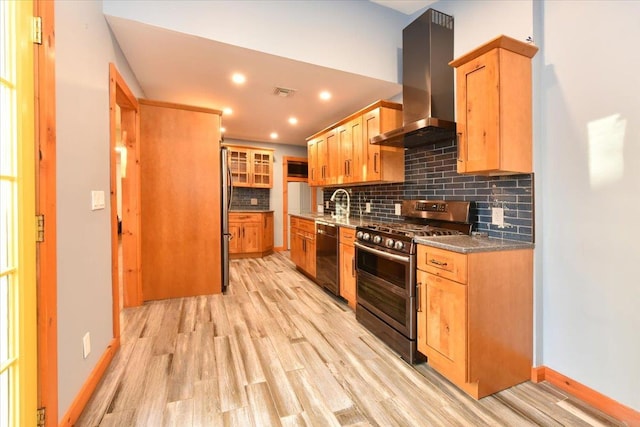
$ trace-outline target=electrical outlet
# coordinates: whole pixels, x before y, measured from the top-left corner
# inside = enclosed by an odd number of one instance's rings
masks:
[[[330,203],[329,201],[325,201],[325,208],[328,209],[330,208]]]
[[[395,205],[395,215],[401,215],[401,204],[397,203]]]
[[[499,227],[504,227],[504,209],[500,207],[493,207],[492,210],[492,224],[496,225]]]
[[[88,331],[83,337],[83,358],[87,358],[91,351],[91,345],[90,334]]]
[[[97,210],[104,209],[105,207],[105,195],[104,191],[100,191],[92,190],[91,193],[91,210]]]
[[[370,202],[366,202],[365,207],[365,211],[366,213],[370,213],[371,211],[371,204]]]
[[[255,206],[256,204],[257,206],[258,202],[257,198],[251,198],[250,200],[250,204]]]

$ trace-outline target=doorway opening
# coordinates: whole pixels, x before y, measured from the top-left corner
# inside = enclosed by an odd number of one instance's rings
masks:
[[[316,187],[308,187],[308,179],[302,171],[307,171],[307,158],[297,157],[283,157],[283,250],[286,251],[290,249],[290,221],[289,214],[315,212],[316,206],[315,202],[316,198]]]

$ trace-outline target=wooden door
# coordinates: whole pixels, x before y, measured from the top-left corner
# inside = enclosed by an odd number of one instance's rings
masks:
[[[140,100],[140,124],[142,283],[144,300],[152,300],[209,294],[221,292],[221,249],[220,238],[221,226],[220,197],[220,115],[218,111]]]
[[[317,185],[323,185],[327,182],[328,176],[328,158],[327,160],[328,153],[326,133],[315,139],[316,143],[317,158],[318,172],[316,182]]]
[[[458,102],[457,118],[459,138],[459,148],[458,173],[500,169],[500,142],[499,138],[500,118],[499,93],[498,50],[495,49],[458,68],[457,73],[457,90]]]
[[[369,143],[370,138],[380,134],[380,107],[364,114],[362,127],[363,153],[364,159],[366,166],[363,172],[363,179],[367,181],[379,181],[381,178],[381,166],[380,145],[374,145]]]
[[[318,150],[317,139],[312,139],[314,140],[308,141],[308,182],[309,186],[314,186],[318,185],[319,180],[318,155]]]
[[[452,380],[462,382],[466,382],[467,364],[467,301],[466,286],[428,273],[420,272],[418,281],[422,283],[421,296],[421,308],[423,333],[419,333],[419,338],[423,339],[419,346],[419,350],[428,356],[430,365]]]
[[[307,232],[307,236],[305,240],[304,253],[305,261],[304,259],[305,269],[311,276],[316,277],[316,247],[315,236]]]
[[[352,183],[349,167],[353,160],[353,144],[350,124],[348,123],[338,127],[335,131],[337,140],[338,149],[337,170],[336,184]]]
[[[250,253],[261,252],[262,248],[261,239],[262,228],[262,224],[258,222],[254,222],[250,223],[244,223],[242,226],[242,238],[243,246],[242,253]]]
[[[351,308],[355,309],[356,301],[356,286],[355,263],[355,247],[351,244],[340,243],[340,295],[347,300],[348,303]]]
[[[261,150],[251,150],[252,166],[252,186],[259,188],[272,188],[273,184],[272,177],[273,173],[272,169],[273,159],[273,155],[271,151]]]
[[[303,249],[303,244],[304,238],[302,235],[302,231],[297,228],[291,228],[291,232],[290,239],[291,242],[290,255],[292,261],[296,266],[301,267],[304,260]]]
[[[229,167],[231,171],[233,186],[240,187],[248,187],[252,185],[251,173],[250,150],[242,148],[229,147]]]
[[[231,254],[242,253],[242,223],[235,223],[229,222],[229,233],[231,234],[231,238],[229,242],[229,253]]]
[[[336,130],[334,129],[326,133],[326,148],[327,150],[325,160],[326,164],[324,180],[324,184],[332,185],[337,183],[338,177],[340,174],[340,165],[339,161],[340,157],[339,150],[339,143]]]
[[[263,245],[262,243],[263,252],[273,249],[274,243],[274,220],[273,213],[264,213],[263,216],[263,225],[264,225],[262,233]]]

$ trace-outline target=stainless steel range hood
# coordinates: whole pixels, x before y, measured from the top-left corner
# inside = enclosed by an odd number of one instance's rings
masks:
[[[455,138],[456,126],[454,119],[454,69],[447,64],[453,59],[453,17],[429,8],[425,13],[416,19],[403,30],[403,126],[371,138],[370,143],[382,145],[412,147],[430,144]]]

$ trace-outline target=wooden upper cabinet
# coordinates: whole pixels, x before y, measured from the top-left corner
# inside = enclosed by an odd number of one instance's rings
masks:
[[[456,92],[458,143],[458,173],[467,173],[491,175],[526,173],[532,173],[532,115],[531,58],[537,53],[538,47],[504,36],[500,36],[450,63],[456,70]]]
[[[229,156],[229,163],[232,175],[233,186],[240,187],[273,188],[273,150],[256,148],[227,145]]]
[[[376,145],[369,143],[371,138],[385,132],[398,128],[402,125],[402,111],[399,109],[384,107],[379,107],[367,112],[363,116],[363,136],[362,140],[363,154],[364,161],[362,174],[366,182],[404,182],[404,149],[401,147],[391,147]]]
[[[308,152],[310,168],[310,177],[309,182],[311,186],[327,186],[347,184],[365,184],[404,181],[404,149],[396,147],[387,147],[370,144],[369,140],[374,136],[401,126],[402,122],[401,104],[384,101],[378,101],[309,138],[308,143]]]

